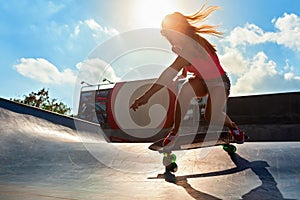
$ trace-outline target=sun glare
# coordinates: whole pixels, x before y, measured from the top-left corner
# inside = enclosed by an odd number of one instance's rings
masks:
[[[170,0],[137,0],[139,1],[135,1],[132,12],[133,22],[135,26],[146,28],[160,28],[161,24],[162,21],[165,15],[172,13],[176,11],[175,6],[176,6],[174,1]]]

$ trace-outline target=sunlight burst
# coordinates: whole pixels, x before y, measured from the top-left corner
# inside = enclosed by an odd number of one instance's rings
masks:
[[[172,13],[176,11],[175,6],[176,8],[175,2],[171,0],[138,0],[134,5],[132,12],[134,23],[136,26],[146,28],[160,28],[163,18],[168,14]]]

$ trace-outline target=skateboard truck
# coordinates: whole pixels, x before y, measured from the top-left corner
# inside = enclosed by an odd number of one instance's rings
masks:
[[[182,135],[177,139],[178,143],[177,143],[171,147],[164,147],[163,142],[164,138],[160,139],[149,146],[150,150],[157,151],[164,156],[162,162],[165,167],[165,171],[164,175],[166,181],[171,182],[177,181],[174,173],[178,170],[178,166],[176,163],[176,155],[171,151],[178,151],[194,149],[216,146],[221,145],[226,152],[230,155],[234,154],[237,149],[233,144],[237,142],[234,139],[228,131],[224,131],[220,132],[211,132],[211,134],[218,134],[218,139],[213,143],[204,143],[207,132],[199,132],[196,134],[190,134]],[[248,140],[250,138],[245,134],[245,140]]]
[[[175,173],[178,169],[178,165],[176,163],[176,155],[170,151],[166,152],[159,152],[163,154],[163,164],[165,167],[165,171],[164,175],[165,181],[174,183],[178,182],[176,180],[176,176],[172,173]]]

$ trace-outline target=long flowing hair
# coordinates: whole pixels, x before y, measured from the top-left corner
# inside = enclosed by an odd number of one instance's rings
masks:
[[[205,3],[197,12],[189,16],[185,15],[184,16],[187,20],[191,26],[191,27],[195,33],[205,34],[212,35],[218,37],[220,37],[224,34],[216,29],[220,26],[217,26],[205,24],[197,26],[198,23],[201,23],[207,20],[208,16],[213,12],[221,8],[222,7],[216,6],[210,6],[206,7],[207,4]]]
[[[197,12],[191,15],[184,15],[178,12],[176,12],[172,14],[166,16],[162,23],[162,27],[184,32],[186,31],[190,31],[201,39],[202,43],[204,42],[207,47],[213,52],[216,52],[215,46],[213,45],[200,35],[202,34],[206,34],[214,36],[221,38],[223,33],[217,30],[217,26],[212,25],[204,24],[199,25],[198,23],[202,23],[207,20],[208,16],[213,12],[221,8],[218,6],[210,6],[206,7],[206,2]]]

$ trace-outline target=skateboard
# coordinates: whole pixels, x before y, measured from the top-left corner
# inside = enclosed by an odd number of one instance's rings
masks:
[[[163,164],[165,167],[165,174],[175,173],[178,169],[178,165],[176,163],[176,155],[171,152],[175,151],[188,150],[207,147],[217,146],[222,145],[223,149],[229,154],[234,154],[237,149],[232,143],[236,143],[234,139],[228,131],[217,131],[215,132],[199,132],[195,134],[187,134],[178,136],[174,144],[169,147],[168,146],[164,147],[162,145],[164,138],[157,141],[150,145],[149,148],[150,150],[157,151],[163,155]],[[245,134],[245,141],[250,138]]]

